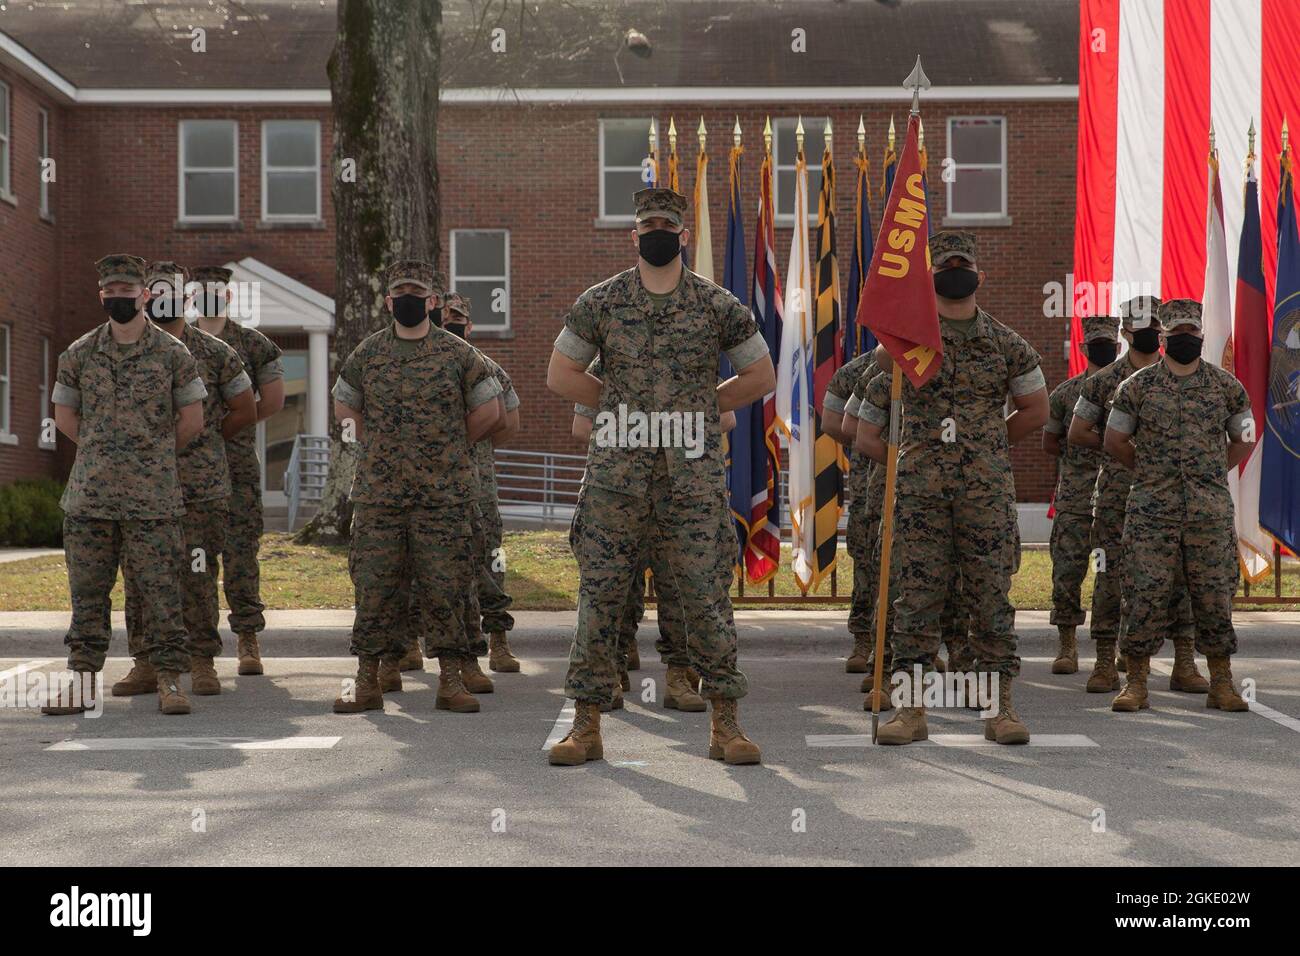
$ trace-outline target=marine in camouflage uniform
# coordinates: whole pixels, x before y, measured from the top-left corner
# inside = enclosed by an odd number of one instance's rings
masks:
[[[185,322],[185,289],[189,271],[173,261],[151,263],[146,281],[153,295],[148,309],[158,326],[181,341],[193,357],[206,390],[203,430],[177,454],[177,468],[186,510],[182,521],[183,553],[176,571],[180,585],[194,695],[213,695],[222,692],[212,661],[220,654],[218,578],[229,513],[226,505],[231,494],[222,425],[253,424],[256,414],[250,380],[233,348]],[[149,693],[156,685],[156,675],[144,651],[144,601],[133,576],[124,579],[128,646],[135,663],[126,677],[111,688],[114,697]],[[226,419],[227,412],[236,417],[233,422]]]
[[[176,569],[182,558],[181,519],[185,510],[177,467],[178,413],[204,399],[206,391],[193,357],[181,343],[146,320],[141,312],[146,263],[137,257],[116,253],[95,263],[105,309],[122,308],[114,317],[76,340],[60,357],[51,401],[76,413],[76,458],[60,503],[64,513],[64,542],[73,616],[64,642],[69,648],[69,670],[92,675],[101,672],[111,639],[110,596],[120,564],[128,580],[133,580],[141,598],[140,649],[156,670],[160,709],[165,713],[189,713],[190,705],[179,688],[179,672],[188,668],[184,620]],[[81,712],[86,707],[61,695],[42,710],[55,716]],[[134,342],[119,341],[114,331],[139,335]]]
[[[895,549],[899,588],[892,638],[894,670],[911,674],[912,666],[931,662],[940,642],[946,593],[960,574],[977,670],[999,673],[999,712],[985,723],[985,736],[1001,743],[1026,743],[1030,735],[1011,704],[1011,683],[1019,671],[1013,609],[1008,597],[1016,556],[1016,515],[1009,432],[1013,425],[1021,435],[1043,423],[1047,410],[1046,387],[1037,352],[1021,337],[974,304],[978,280],[975,236],[967,231],[941,231],[928,239],[937,293],[952,292],[939,303],[940,313],[970,304],[970,317],[959,320],[941,318],[943,361],[935,376],[921,389],[904,380],[895,519],[897,540],[906,545]],[[880,743],[905,744],[928,736],[923,707],[903,707],[879,732]],[[858,414],[879,429],[889,422],[885,407],[865,402]],[[1008,420],[1003,413],[1009,392],[1018,409]]]
[[[256,449],[256,428],[249,426],[225,440],[231,488],[228,504],[229,522],[221,555],[224,591],[229,609],[228,624],[237,637],[238,673],[245,676],[263,674],[257,635],[265,628],[264,605],[260,598],[260,577],[258,554],[264,525],[261,483],[261,468]],[[281,349],[265,335],[227,315],[227,286],[232,276],[231,270],[218,266],[202,266],[193,271],[194,281],[205,286],[198,326],[236,350],[260,403],[265,386],[284,377]],[[279,409],[258,412],[263,419]]]
[[[759,750],[738,727],[735,702],[747,692],[747,680],[737,666],[735,625],[728,591],[733,574],[734,548],[719,548],[721,523],[730,523],[719,420],[719,395],[748,396],[756,382],[766,391],[774,378],[767,346],[749,310],[725,290],[685,269],[680,257],[686,199],[670,189],[648,188],[635,194],[639,264],[583,292],[570,310],[554,346],[548,382],[565,381],[569,398],[590,404],[592,384],[599,392],[599,411],[590,442],[584,485],[583,526],[576,543],[580,582],[578,621],[564,690],[576,701],[574,730],[550,752],[551,763],[576,764],[600,756],[599,703],[612,700],[617,684],[618,642],[630,583],[641,568],[643,544],[657,525],[667,567],[679,589],[692,665],[702,678],[703,695],[713,701],[709,756],[735,763],[758,763]],[[676,413],[683,423],[702,421],[702,445],[696,458],[683,447],[657,447],[635,428],[618,435],[617,421],[633,414]],[[678,275],[677,286],[656,304],[642,280],[647,274],[658,284]],[[741,374],[719,387],[716,376],[721,352]],[[603,361],[603,378],[597,381],[585,371],[598,353]]]
[[[1053,674],[1074,674],[1078,670],[1076,630],[1087,619],[1081,604],[1081,588],[1087,572],[1092,524],[1092,495],[1101,458],[1101,450],[1066,443],[1075,406],[1087,380],[1114,360],[1117,343],[1116,321],[1108,316],[1094,316],[1083,319],[1084,345],[1090,356],[1084,371],[1057,386],[1049,396],[1049,421],[1044,427],[1043,448],[1058,460],[1058,479],[1053,496],[1054,516],[1050,540],[1050,554],[1052,562],[1052,609],[1049,621],[1058,628],[1059,642],[1058,654],[1052,665]],[[1102,360],[1094,362],[1093,354]]]
[[[351,496],[355,506],[348,565],[356,594],[356,613],[350,649],[359,659],[355,693],[335,699],[335,713],[352,713],[383,707],[378,672],[381,655],[400,656],[406,602],[399,599],[408,573],[417,596],[419,634],[424,634],[427,655],[439,657],[441,670],[435,707],[460,712],[477,712],[480,704],[465,690],[460,674],[461,663],[472,653],[472,638],[465,623],[476,611],[476,581],[482,555],[476,544],[472,507],[479,491],[471,458],[470,423],[491,429],[498,419],[501,388],[477,349],[429,323],[428,312],[443,291],[435,286],[433,266],[418,260],[401,260],[389,266],[384,275],[395,323],[365,338],[345,360],[332,391],[341,420],[357,416],[361,451]],[[487,416],[475,411],[491,403]]]
[[[1162,302],[1159,312],[1165,348],[1164,359],[1130,376],[1119,388],[1107,423],[1105,446],[1112,454],[1132,460],[1134,480],[1127,501],[1124,530],[1124,573],[1129,615],[1121,646],[1129,661],[1126,685],[1111,707],[1122,712],[1148,708],[1146,684],[1150,657],[1158,651],[1173,622],[1170,608],[1182,585],[1176,569],[1184,571],[1196,627],[1195,647],[1206,655],[1212,677],[1206,707],[1231,711],[1249,709],[1232,684],[1230,658],[1238,648],[1232,621],[1232,599],[1238,585],[1239,569],[1233,505],[1226,473],[1244,459],[1255,439],[1248,394],[1233,374],[1199,357],[1203,332],[1201,304],[1188,298]]]
[[[1089,544],[1095,573],[1089,634],[1095,642],[1095,663],[1085,687],[1088,693],[1112,692],[1121,689],[1117,665],[1118,643],[1125,624],[1123,524],[1125,509],[1133,475],[1129,468],[1103,450],[1092,496],[1093,521]],[[1159,360],[1159,298],[1140,295],[1124,302],[1120,307],[1122,336],[1131,344],[1127,353],[1085,380],[1067,430],[1071,446],[1100,448],[1108,416],[1118,387],[1136,371]],[[1177,571],[1180,583],[1174,592],[1174,628],[1175,666],[1170,681],[1170,689],[1204,693],[1210,685],[1196,669],[1194,659],[1195,624],[1181,571]]]

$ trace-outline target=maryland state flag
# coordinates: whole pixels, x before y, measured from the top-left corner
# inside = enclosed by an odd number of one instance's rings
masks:
[[[838,527],[843,501],[843,475],[846,465],[841,444],[821,429],[824,396],[831,379],[841,365],[840,336],[840,289],[835,237],[835,175],[831,149],[825,148],[822,160],[822,172],[816,240],[815,303],[812,350],[814,415],[814,556],[812,564],[812,586],[814,590],[834,570],[838,547]]]
[[[918,116],[909,118],[906,141],[886,207],[863,293],[858,303],[856,322],[869,328],[913,385],[921,388],[935,375],[941,366],[942,346],[927,240],[929,230],[922,171],[918,151]]]

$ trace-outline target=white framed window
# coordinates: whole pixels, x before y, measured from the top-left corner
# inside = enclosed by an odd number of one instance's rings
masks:
[[[11,176],[11,145],[12,141],[11,132],[11,117],[12,103],[10,86],[0,81],[0,196],[13,199]]]
[[[644,160],[648,157],[650,117],[600,119],[599,124],[600,177],[600,219],[632,222],[635,216],[633,194],[646,185],[643,179]]]
[[[262,122],[262,220],[267,221],[314,221],[321,219],[320,198],[320,150],[321,128],[318,120],[267,120]]]
[[[795,182],[798,149],[796,132],[800,117],[782,117],[773,121],[774,208],[778,224],[793,225]],[[807,168],[807,205],[809,228],[815,227],[822,176],[821,165],[825,144],[824,133],[827,117],[802,117],[805,134],[804,151]]]
[[[238,219],[238,123],[233,120],[182,120],[179,125],[178,178],[180,220],[187,222],[226,222]]]
[[[38,447],[45,450],[54,450],[56,446],[54,440],[46,441],[45,436],[46,431],[45,424],[46,419],[53,420],[53,408],[51,402],[51,386],[50,373],[52,349],[50,339],[43,335],[40,340],[41,348],[41,359],[39,397]]]
[[[49,138],[50,116],[48,110],[41,107],[38,111],[38,145],[39,149],[38,162],[39,206],[39,214],[44,218],[50,218],[49,183],[46,179],[44,165],[50,155]]]
[[[953,162],[953,175],[947,184],[947,217],[963,219],[1005,219],[1007,213],[1006,122],[1002,116],[948,117],[948,152]]]
[[[450,241],[451,289],[470,299],[471,319],[477,331],[507,331],[510,327],[509,230],[451,230]]]
[[[17,444],[11,429],[11,369],[12,325],[0,324],[0,443]]]

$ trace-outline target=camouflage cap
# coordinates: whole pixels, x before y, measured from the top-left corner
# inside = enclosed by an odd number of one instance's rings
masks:
[[[445,305],[452,311],[467,318],[471,316],[470,305],[470,299],[457,292],[449,292],[445,298]]]
[[[178,291],[182,291],[191,278],[189,269],[173,261],[162,260],[150,263],[146,271],[146,285],[151,286],[157,282],[164,281],[176,287]]]
[[[1161,327],[1165,332],[1180,325],[1192,325],[1199,330],[1203,329],[1202,310],[1202,303],[1192,299],[1174,299],[1163,302],[1160,306],[1158,314]]]
[[[976,264],[977,241],[974,234],[963,230],[945,230],[933,234],[928,241],[931,263],[941,263],[954,256],[963,258],[971,264]]]
[[[98,283],[101,288],[111,282],[129,282],[144,285],[146,272],[146,261],[142,258],[127,254],[110,254],[94,263],[98,274]]]
[[[686,197],[671,189],[663,187],[647,187],[634,193],[635,217],[638,223],[650,218],[659,217],[666,219],[678,227],[683,226],[687,203]]]
[[[198,266],[192,272],[192,280],[201,284],[214,283],[228,284],[233,276],[232,270],[222,266]]]
[[[1125,330],[1136,331],[1155,325],[1158,321],[1158,312],[1162,304],[1158,297],[1146,295],[1141,295],[1129,299],[1121,304],[1120,311],[1122,326]]]
[[[413,283],[429,290],[429,294],[442,295],[446,286],[445,276],[436,270],[432,264],[424,260],[412,259],[396,260],[385,268],[383,273],[386,290],[391,294],[397,286],[407,283]]]
[[[1085,342],[1101,339],[1117,341],[1118,335],[1118,321],[1116,317],[1107,315],[1103,316],[1089,316],[1082,319],[1083,338]]]

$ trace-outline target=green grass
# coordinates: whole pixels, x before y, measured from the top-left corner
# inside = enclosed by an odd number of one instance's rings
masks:
[[[352,608],[353,592],[347,569],[347,548],[297,545],[284,533],[265,534],[260,552],[262,598],[269,609]],[[503,541],[507,564],[507,587],[518,610],[575,610],[578,574],[565,531],[508,532]],[[62,554],[0,564],[0,611],[70,610],[66,568]],[[1018,609],[1050,610],[1051,564],[1047,550],[1023,550],[1020,570],[1012,581],[1011,600]],[[776,577],[775,596],[795,598],[800,594],[789,567],[789,550],[783,549],[782,569]],[[820,607],[846,607],[852,576],[851,560],[841,550],[837,589],[841,601]],[[1284,566],[1283,594],[1300,594],[1300,565],[1293,561]],[[112,596],[115,611],[124,607],[120,576]],[[1083,604],[1086,609],[1091,598],[1092,574],[1084,582]],[[766,595],[768,589],[746,585],[747,596]],[[806,606],[793,601],[764,606],[795,608]],[[1300,610],[1300,604],[1274,606],[1269,609]],[[1272,595],[1271,581],[1255,593]],[[820,588],[821,596],[830,596],[829,579]]]

